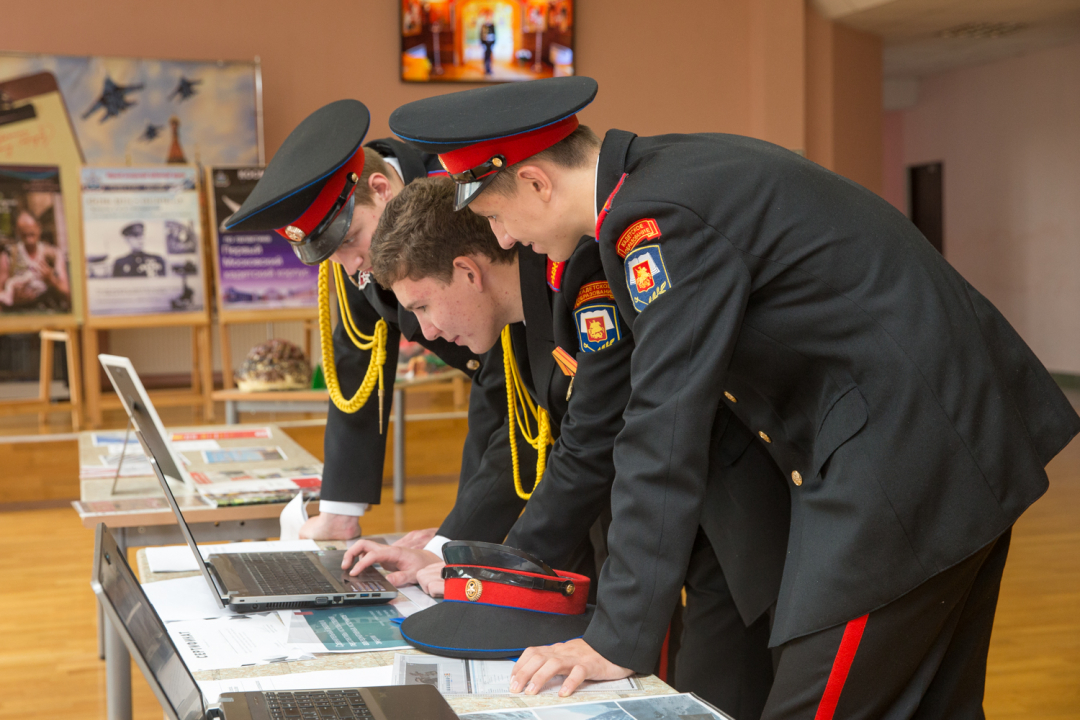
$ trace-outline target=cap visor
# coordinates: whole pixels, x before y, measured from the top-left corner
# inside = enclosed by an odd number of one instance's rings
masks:
[[[585,613],[577,615],[564,615],[469,602],[443,601],[437,605],[414,614],[404,620],[401,627],[401,632],[405,640],[419,649],[441,656],[476,659],[516,657],[528,647],[548,645],[582,637],[593,615],[594,607],[588,606]]]
[[[294,250],[301,261],[307,265],[317,265],[331,257],[340,246],[349,230],[355,207],[355,193],[353,193],[334,219],[324,231],[317,236],[305,238],[302,244],[293,245]]]
[[[460,211],[469,205],[494,179],[497,173],[493,173],[477,181],[468,183],[458,183],[456,186],[455,207],[455,211]]]

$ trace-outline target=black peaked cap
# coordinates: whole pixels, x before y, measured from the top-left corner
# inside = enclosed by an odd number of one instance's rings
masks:
[[[227,231],[260,231],[273,230],[289,225],[306,211],[333,173],[353,155],[361,145],[370,125],[370,113],[363,103],[351,98],[333,102],[313,112],[291,132],[272,159],[255,188],[238,210],[224,223]]]
[[[576,113],[589,104],[597,93],[598,85],[591,77],[574,76],[495,85],[437,96],[412,102],[400,107],[391,114],[389,124],[394,133],[422,151],[436,153],[444,153],[479,142],[517,134],[544,127]]]

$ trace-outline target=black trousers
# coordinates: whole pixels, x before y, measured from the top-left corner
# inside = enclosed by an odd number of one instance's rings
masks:
[[[794,640],[781,646],[774,683],[762,717],[767,720],[898,719],[939,720],[982,719],[987,656],[1002,574],[1007,559],[1011,529],[970,558],[934,576],[904,596],[859,619]]]
[[[756,720],[760,717],[773,682],[773,661],[768,645],[771,624],[769,613],[765,614],[749,627],[745,625],[735,606],[724,575],[711,545],[703,530],[699,528],[685,578],[686,604],[682,616],[683,630],[675,665],[674,687],[681,692],[693,692],[737,720]]]

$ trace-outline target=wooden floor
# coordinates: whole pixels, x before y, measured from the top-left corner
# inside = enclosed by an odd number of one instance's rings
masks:
[[[93,532],[82,528],[75,513],[66,507],[0,513],[0,718],[105,718],[104,664],[97,659],[94,598],[89,586]],[[1051,490],[1016,525],[1000,598],[989,661],[985,707],[990,720],[1049,720],[1080,719],[1080,441],[1075,442],[1050,464]],[[410,485],[406,505],[394,506],[387,489],[384,503],[365,517],[363,525],[366,534],[436,526],[453,503],[455,487],[452,483],[427,482]],[[161,712],[137,669],[133,671],[135,718],[159,720]],[[2,462],[5,477],[31,469]]]

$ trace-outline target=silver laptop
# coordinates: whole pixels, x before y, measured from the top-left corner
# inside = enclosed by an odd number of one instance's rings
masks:
[[[213,717],[231,720],[285,720],[289,718],[354,718],[358,720],[455,720],[457,716],[434,686],[424,685],[314,690],[225,693],[220,696],[220,707],[210,707],[171,639],[164,624],[150,603],[106,526],[102,523],[97,525],[92,587],[104,611],[124,642],[155,694],[168,720],[208,720]]]
[[[345,551],[337,550],[212,554],[204,560],[171,490],[165,468],[179,465],[162,434],[152,406],[130,363],[102,362],[132,421],[136,435],[143,446],[185,540],[194,554],[196,563],[219,604],[237,612],[250,612],[339,605],[385,603],[395,598],[399,592],[376,569],[368,568],[355,578],[340,568]]]

